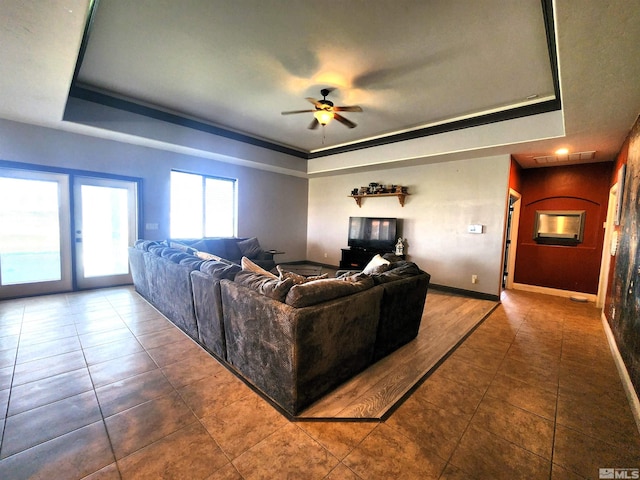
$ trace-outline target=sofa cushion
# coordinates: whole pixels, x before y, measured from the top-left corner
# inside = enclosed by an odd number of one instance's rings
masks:
[[[242,256],[249,258],[255,258],[261,255],[263,251],[256,237],[252,237],[245,240],[238,241],[237,244],[238,247],[241,252]]]
[[[285,279],[290,278],[294,281],[294,284],[300,284],[316,280],[329,278],[327,273],[321,275],[309,276],[304,276],[293,272],[289,272],[285,271],[278,265],[276,267],[279,274],[280,281]]]
[[[269,277],[273,279],[278,279],[278,277],[272,273],[264,269],[247,258],[243,256],[241,262],[242,270],[248,271]]]
[[[205,244],[204,248],[198,249],[219,256],[223,258],[231,259],[232,257],[228,254],[227,247],[227,239],[219,238],[208,238],[201,241]],[[238,257],[234,257],[237,259]]]
[[[232,260],[238,260],[243,256],[241,251],[237,244],[240,239],[234,238],[226,238],[222,240],[224,240],[225,250],[225,258]]]
[[[240,265],[225,261],[216,261],[212,260],[203,262],[200,266],[200,271],[210,275],[216,279],[226,279],[233,280],[237,274],[241,269]]]
[[[388,270],[391,262],[383,258],[380,254],[376,254],[363,269],[363,273],[367,274],[380,273]]]
[[[390,264],[388,270],[380,273],[375,273],[371,275],[376,285],[391,282],[420,274],[421,270],[415,263],[406,261],[398,261]]]
[[[184,265],[188,266],[193,270],[198,270],[203,262],[203,261],[196,257],[192,255],[187,256],[189,257],[182,258],[179,262],[180,265]]]
[[[292,286],[287,295],[285,301],[288,305],[299,308],[314,305],[319,303],[353,294],[373,287],[375,282],[369,277],[364,275],[353,281],[350,277],[346,278],[320,279]]]
[[[283,302],[293,284],[293,280],[289,279],[281,280],[273,275],[266,275],[247,270],[242,270],[235,276],[235,282],[252,289],[270,298]]]

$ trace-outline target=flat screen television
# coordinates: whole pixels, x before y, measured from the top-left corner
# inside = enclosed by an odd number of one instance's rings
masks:
[[[348,246],[352,248],[371,250],[393,251],[397,240],[398,231],[398,222],[396,218],[356,217],[350,217],[349,223]]]

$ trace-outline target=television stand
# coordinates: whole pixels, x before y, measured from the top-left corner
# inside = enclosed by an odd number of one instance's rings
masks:
[[[393,253],[391,250],[377,249],[343,248],[341,260],[339,265],[340,269],[355,270],[362,270],[376,254],[384,255],[385,253]]]

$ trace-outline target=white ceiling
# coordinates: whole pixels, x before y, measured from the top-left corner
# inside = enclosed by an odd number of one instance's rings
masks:
[[[242,133],[306,153],[462,118],[555,98],[540,0],[415,0],[322,1],[260,0],[136,0],[100,0],[76,84]],[[567,147],[572,152],[597,151],[592,161],[613,160],[640,110],[640,54],[640,3],[627,1],[557,0],[554,5],[560,87],[565,134],[525,138],[518,136],[478,144],[476,155],[511,154],[525,167],[539,166],[532,158],[552,154],[556,148]],[[3,118],[122,140],[122,133],[63,121],[64,110],[79,53],[89,0],[4,0],[0,5],[0,113]],[[280,111],[312,108],[304,97],[320,98],[320,88],[336,88],[328,97],[338,105],[360,105],[364,112],[343,114],[359,125],[351,130],[336,122],[315,130],[307,129],[312,114],[281,116]],[[459,148],[436,153],[441,160],[459,153]],[[124,141],[143,144],[149,139],[128,137]],[[386,146],[390,162],[398,160]]]

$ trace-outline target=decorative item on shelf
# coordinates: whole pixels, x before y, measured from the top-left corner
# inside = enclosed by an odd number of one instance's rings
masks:
[[[362,198],[368,196],[396,196],[401,206],[404,206],[405,198],[409,195],[408,191],[408,187],[404,187],[399,185],[383,185],[373,182],[366,186],[362,186],[359,188],[353,188],[349,196],[353,198],[360,208],[362,205]]]
[[[403,240],[400,236],[395,246],[395,254],[399,256],[405,255],[404,254],[404,247]]]

